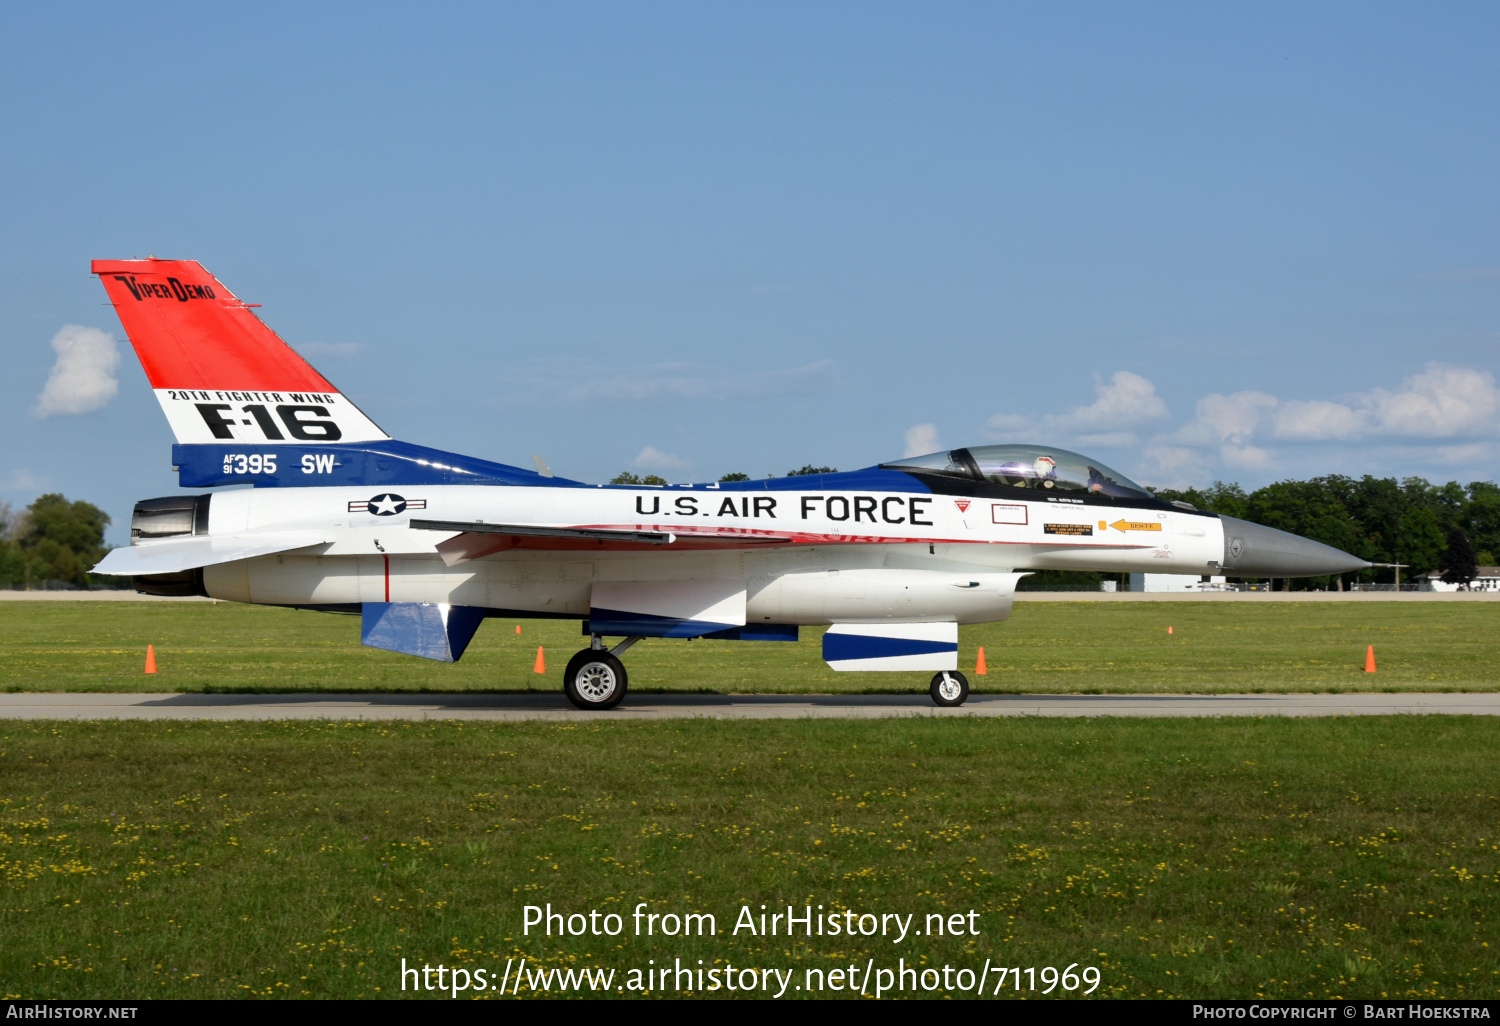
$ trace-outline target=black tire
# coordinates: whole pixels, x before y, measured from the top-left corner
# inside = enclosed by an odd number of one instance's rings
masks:
[[[570,702],[579,709],[600,711],[610,709],[618,705],[625,695],[628,685],[628,676],[623,664],[618,658],[603,650],[585,649],[571,658],[565,672],[564,691]]]
[[[942,671],[935,675],[931,682],[929,692],[935,704],[941,707],[955,707],[963,705],[969,694],[969,685],[965,676],[959,671]]]

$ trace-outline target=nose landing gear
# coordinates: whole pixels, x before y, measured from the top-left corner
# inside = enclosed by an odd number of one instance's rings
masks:
[[[930,687],[930,694],[935,704],[941,707],[954,707],[961,706],[969,695],[969,685],[965,676],[959,671],[943,671],[933,676]]]
[[[643,638],[637,636],[629,637],[613,648],[605,650],[601,637],[594,635],[590,648],[580,651],[569,660],[564,676],[564,692],[569,701],[576,707],[583,710],[606,710],[616,707],[624,697],[628,686],[628,674],[619,656]]]

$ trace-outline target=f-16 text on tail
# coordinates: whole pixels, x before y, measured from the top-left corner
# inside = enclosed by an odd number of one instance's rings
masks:
[[[1044,445],[978,446],[885,463],[859,471],[757,481],[656,487],[590,485],[528,470],[393,440],[195,261],[95,261],[92,270],[104,284],[176,437],[172,457],[182,488],[254,487],[146,500],[134,507],[130,547],[111,551],[95,572],[133,577],[138,591],[361,614],[364,644],[436,660],[456,661],[486,617],[576,618],[590,641],[565,667],[564,691],[582,709],[610,709],[626,692],[625,650],[645,637],[795,641],[800,626],[826,625],[822,656],[837,670],[933,671],[931,693],[939,705],[959,705],[969,690],[957,667],[957,625],[1003,620],[1010,613],[1017,579],[1034,569],[1293,577],[1344,572],[1369,565],[1347,553],[1276,530],[1162,501],[1096,459]]]

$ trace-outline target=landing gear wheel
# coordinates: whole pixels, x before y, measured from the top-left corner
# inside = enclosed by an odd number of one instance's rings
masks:
[[[930,694],[935,704],[941,707],[955,707],[963,705],[969,694],[969,685],[965,675],[956,671],[941,671],[933,677],[930,687]]]
[[[571,658],[565,672],[564,689],[566,696],[575,707],[585,710],[608,710],[619,704],[627,691],[628,677],[624,665],[618,658],[603,650],[584,649]]]

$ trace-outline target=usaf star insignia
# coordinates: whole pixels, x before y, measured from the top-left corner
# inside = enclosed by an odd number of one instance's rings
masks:
[[[397,515],[411,509],[416,510],[425,509],[426,504],[425,500],[416,499],[410,500],[394,493],[385,493],[376,496],[367,501],[352,501],[348,503],[348,513],[369,513],[379,516],[390,516]]]

